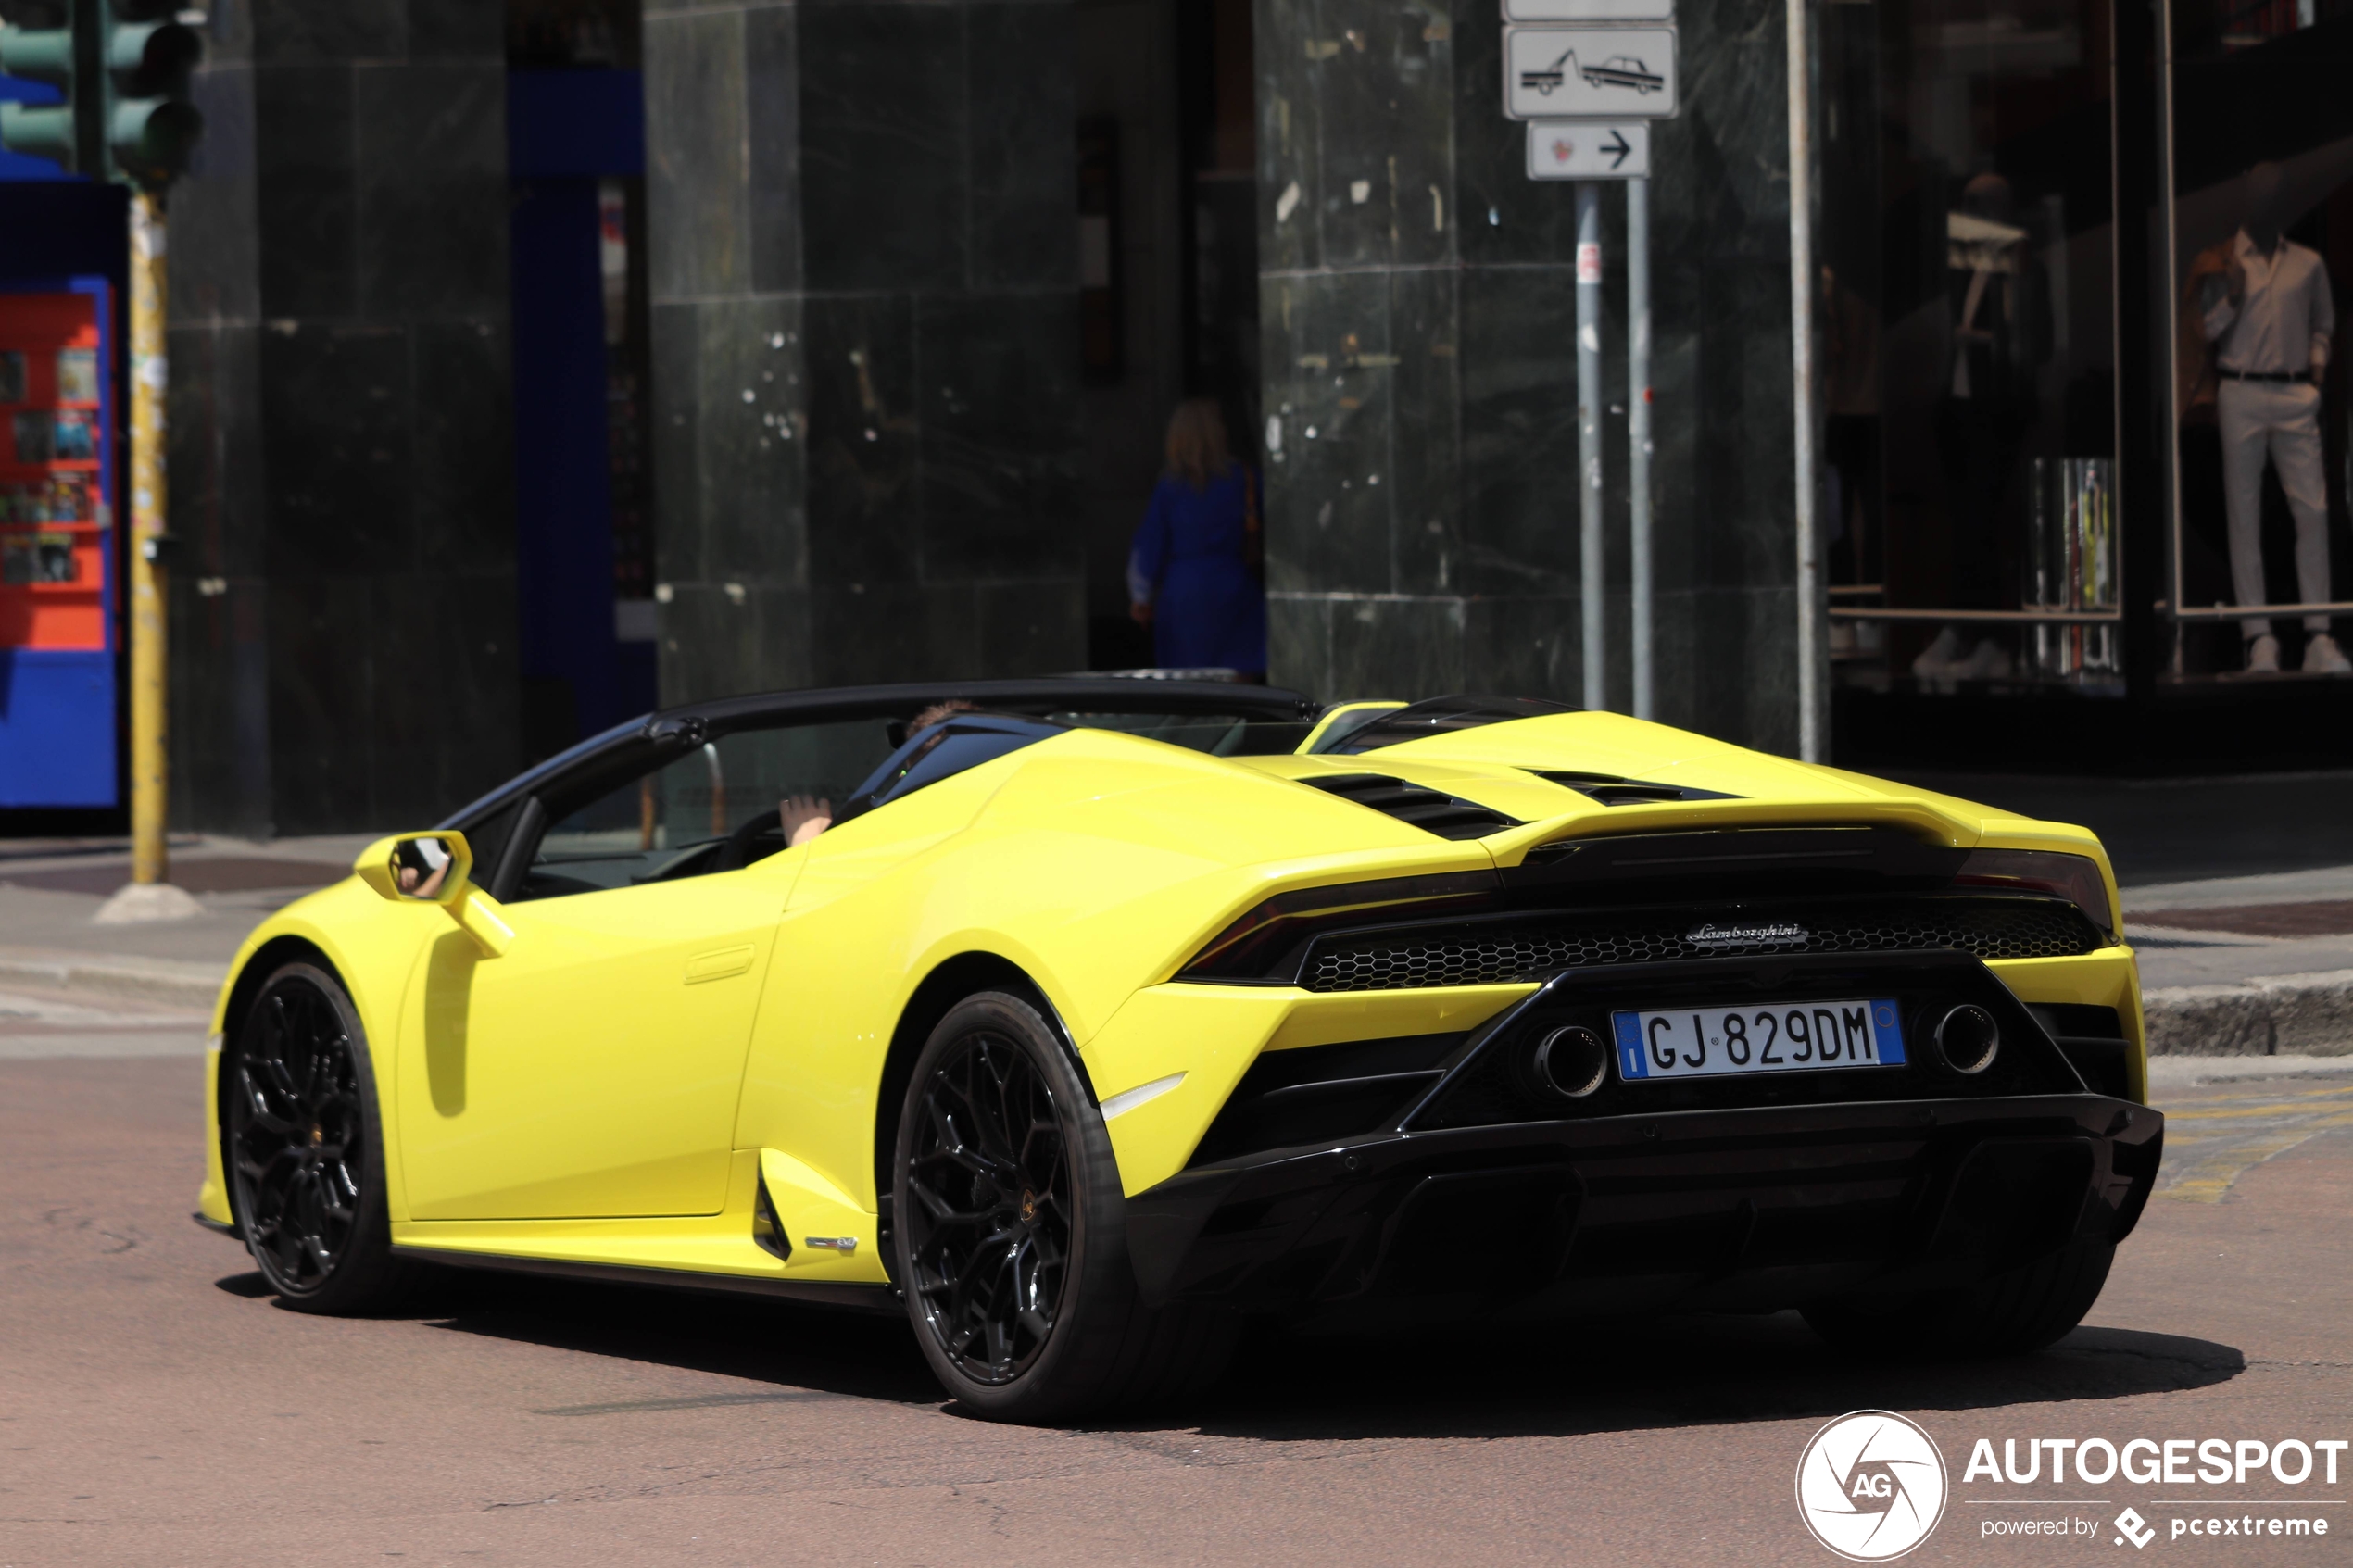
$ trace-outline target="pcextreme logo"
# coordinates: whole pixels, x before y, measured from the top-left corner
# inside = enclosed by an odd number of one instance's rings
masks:
[[[1800,1514],[1810,1532],[1826,1549],[1849,1561],[1878,1563],[1903,1556],[1926,1539],[1943,1517],[1948,1496],[1947,1473],[1939,1449],[1917,1424],[1886,1411],[1852,1411],[1823,1425],[1806,1445],[1798,1463],[1795,1488]]]

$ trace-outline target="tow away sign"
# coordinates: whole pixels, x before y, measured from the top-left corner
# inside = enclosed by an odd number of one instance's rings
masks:
[[[1649,123],[1638,120],[1618,122],[1581,121],[1531,121],[1527,124],[1527,173],[1531,180],[1646,179],[1651,175]]]
[[[1515,26],[1504,29],[1504,107],[1507,117],[1523,120],[1575,119],[1611,120],[1672,118],[1680,111],[1676,62],[1676,31],[1671,27]]]

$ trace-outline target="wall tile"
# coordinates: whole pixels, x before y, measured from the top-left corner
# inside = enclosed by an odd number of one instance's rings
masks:
[[[790,5],[765,5],[748,9],[744,18],[745,76],[748,189],[744,196],[752,288],[770,293],[798,289],[803,282],[801,206],[799,54],[797,8]]]
[[[260,309],[268,317],[351,316],[357,308],[357,172],[354,161],[353,75],[346,66],[324,65],[258,70],[254,81]]]
[[[1027,582],[984,582],[975,588],[977,657],[972,672],[985,677],[1016,677],[1051,674],[1084,669],[1087,645],[1083,580],[1072,577]]]
[[[483,4],[481,0],[407,0],[407,57],[413,61],[462,59],[496,64],[504,69],[506,50],[505,6]]]
[[[1399,697],[1409,701],[1466,690],[1465,645],[1466,605],[1460,598],[1343,599],[1333,604],[1330,619],[1332,657],[1328,694],[1331,701],[1358,697]]]
[[[1013,4],[978,3],[968,6],[966,69],[969,94],[971,220],[970,286],[984,290],[1004,286],[1075,288],[1077,265],[1073,189],[1076,177],[1075,38],[1070,6],[1022,0]]]
[[[925,580],[969,576],[1015,576],[1082,570],[1071,522],[1076,511],[1078,420],[1076,368],[1079,357],[1076,300],[1069,292],[1010,295],[954,295],[924,299],[917,315],[923,512],[922,558]]]
[[[509,287],[503,65],[436,65],[359,69],[354,77],[359,311],[371,320],[423,315],[504,315]]]
[[[410,329],[417,398],[414,409],[413,525],[421,567],[448,571],[513,570],[516,555],[510,343],[504,331],[484,321],[428,321]]]
[[[710,575],[704,531],[704,484],[700,465],[702,395],[700,305],[657,301],[652,306],[649,335],[651,446],[655,548],[658,578],[673,583],[698,583]]]
[[[321,4],[317,0],[251,0],[250,39],[253,61],[263,65],[299,64],[361,59],[393,60],[406,56],[408,0],[348,0],[345,3]]]
[[[743,289],[750,281],[749,222],[745,12],[730,10],[711,15],[648,15],[643,35],[649,270],[655,300],[715,295]]]
[[[191,97],[205,119],[205,132],[187,176],[176,188],[171,205],[170,245],[167,258],[171,317],[177,322],[207,318],[255,319],[260,312],[260,258],[256,159],[255,71],[239,64],[199,70],[192,83]]]
[[[1378,270],[1269,280],[1262,321],[1267,414],[1282,421],[1282,461],[1268,464],[1269,583],[1277,588],[1314,586],[1351,592],[1390,592],[1393,587],[1390,549],[1393,350],[1390,333],[1388,274]]]
[[[801,301],[794,298],[740,298],[711,301],[698,307],[698,476],[703,488],[702,528],[707,558],[724,580],[796,587],[807,582],[805,456],[809,445]]]
[[[410,570],[416,559],[409,502],[415,464],[409,411],[413,395],[409,335],[397,330],[291,325],[267,330],[260,344],[261,414],[266,431],[271,571],[277,585],[325,573]]]
[[[809,423],[804,461],[808,468],[809,563],[812,581],[833,586],[912,582],[920,575],[922,526],[921,448],[912,303],[905,295],[812,298],[803,307],[808,345]]]
[[[801,166],[805,210],[803,255],[810,287],[831,290],[952,288],[965,281],[971,194],[963,150],[971,134],[964,58],[965,7],[905,3],[901,0],[811,0],[799,8],[801,75]]]

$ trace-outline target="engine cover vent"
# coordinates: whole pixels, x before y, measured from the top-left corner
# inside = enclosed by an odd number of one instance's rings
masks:
[[[1517,821],[1484,807],[1383,774],[1359,773],[1302,779],[1299,782],[1374,809],[1443,838],[1454,840],[1477,839],[1519,824]]]

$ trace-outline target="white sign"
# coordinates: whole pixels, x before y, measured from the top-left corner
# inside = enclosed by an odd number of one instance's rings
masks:
[[[1504,19],[1509,22],[1591,23],[1599,22],[1671,22],[1674,19],[1674,0],[1503,0]]]
[[[1606,119],[1673,118],[1679,111],[1675,31],[1672,27],[1620,28],[1529,26],[1504,29],[1504,111],[1509,118],[1520,119]]]
[[[1530,121],[1527,123],[1527,171],[1529,179],[1592,180],[1648,178],[1651,172],[1648,121]]]

